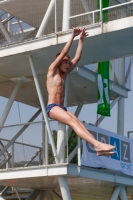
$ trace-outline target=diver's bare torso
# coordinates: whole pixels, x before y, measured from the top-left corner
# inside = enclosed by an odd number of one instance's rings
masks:
[[[62,75],[59,71],[59,69],[57,69],[54,75],[49,72],[48,70],[47,78],[47,82],[48,98],[48,104],[56,103],[57,104],[63,105],[64,103],[65,87],[65,82],[67,74],[68,73],[62,73]]]

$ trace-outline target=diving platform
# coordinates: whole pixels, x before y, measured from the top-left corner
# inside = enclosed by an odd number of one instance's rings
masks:
[[[0,185],[17,187],[22,188],[33,188],[40,191],[47,191],[47,190],[56,192],[60,196],[61,196],[60,192],[60,188],[58,182],[58,176],[66,176],[71,195],[73,200],[85,200],[89,197],[90,200],[95,200],[93,199],[102,200],[110,199],[114,187],[119,185],[123,185],[123,182],[126,187],[128,199],[133,196],[133,180],[131,176],[127,176],[123,174],[118,172],[110,171],[103,169],[97,169],[81,166],[79,167],[75,165],[67,164],[66,165],[54,166],[48,166],[46,167],[42,166],[36,167],[20,168],[4,170],[0,171]]]
[[[57,53],[60,52],[70,36],[72,30],[65,32],[61,32],[57,34],[53,34],[14,44],[6,46],[0,48],[0,83],[1,81],[0,90],[0,95],[8,98],[15,85],[14,79],[15,80],[20,77],[24,80],[16,99],[18,101],[35,107],[39,107],[39,103],[34,84],[28,56],[32,56],[33,60],[43,93],[45,103],[47,102],[46,79],[47,70],[50,65],[54,60]],[[117,27],[112,32],[110,31],[104,34],[101,34],[101,26],[90,28],[92,29],[88,28],[90,36],[86,38],[82,55],[82,57],[74,71],[70,74],[69,79],[69,83],[72,87],[69,87],[68,100],[68,106],[72,106],[80,102],[93,103],[97,102],[97,96],[95,95],[97,90],[96,81],[97,81],[95,72],[89,70],[83,66],[94,63],[96,64],[99,61],[113,60],[120,57],[132,55],[133,50],[132,47],[133,39],[132,35],[133,31],[133,17],[127,18],[109,22],[104,25],[108,31],[107,25],[109,27]],[[111,92],[111,100],[115,99],[119,95],[123,96],[127,98],[129,90],[120,85],[116,82],[115,82],[110,84]],[[71,49],[69,53],[72,59],[74,57],[77,45],[77,38],[75,38]],[[121,25],[122,29],[118,30],[118,24]],[[79,88],[81,89],[82,95],[79,94]],[[127,24],[131,25],[127,28]],[[125,20],[125,23],[122,22]],[[93,91],[90,89],[93,88]],[[113,85],[113,90],[111,84],[112,86]]]

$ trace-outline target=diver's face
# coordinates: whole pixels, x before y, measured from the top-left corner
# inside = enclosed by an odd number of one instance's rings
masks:
[[[67,73],[70,67],[70,58],[66,57],[64,57],[59,66],[59,70],[64,73]]]

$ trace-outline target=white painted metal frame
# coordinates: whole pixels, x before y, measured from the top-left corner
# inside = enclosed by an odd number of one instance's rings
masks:
[[[0,126],[1,127],[3,126],[8,115],[13,103],[18,92],[22,83],[23,79],[21,78],[19,79],[18,79],[15,87],[9,99],[5,109],[0,120]],[[2,129],[0,128],[0,130]]]
[[[35,68],[32,57],[30,56],[29,55],[29,60],[35,83],[37,91],[41,105],[43,115],[45,119],[48,132],[52,147],[56,161],[57,164],[59,164],[57,155],[55,147],[52,136],[52,134],[49,123],[47,117],[45,109],[45,107],[41,91],[39,84],[38,78],[36,73]],[[43,33],[47,24],[52,11],[55,4],[55,9],[56,7],[56,0],[51,0],[50,4],[46,13],[43,19],[42,23],[36,36],[36,37],[40,37]],[[63,15],[64,13],[63,20],[63,26],[62,24],[63,29],[61,30],[65,31],[69,29],[69,19],[74,18],[72,17],[74,16],[70,17],[70,0],[64,0],[64,10]],[[61,190],[62,195],[64,200],[71,200],[71,198],[67,182],[65,176],[59,176],[59,178],[58,178]],[[119,186],[114,189],[114,190],[110,200],[117,200],[119,193],[122,200],[127,200],[126,192],[124,186]],[[50,191],[50,192],[46,194],[48,200],[53,200],[53,196],[60,200],[63,199],[57,195],[54,191]],[[103,23],[102,14],[103,10],[108,10],[112,8],[113,8],[113,6],[105,9],[102,9],[102,0],[100,0],[100,15],[102,31],[103,33]],[[81,146],[80,138],[78,138],[78,153],[79,151],[78,163],[79,167],[81,165],[80,161],[81,157],[80,158],[81,152],[80,144]],[[8,147],[5,148],[4,151],[15,141],[16,137],[11,140],[12,141],[8,143]],[[55,18],[55,32],[57,32],[57,18]],[[10,45],[11,41],[9,37],[5,34],[7,33],[3,31]],[[118,97],[115,102],[112,103],[112,107],[117,102],[120,97]],[[132,2],[128,2],[121,5],[120,6],[129,4]],[[93,13],[93,17],[95,12],[89,12],[83,15]],[[17,138],[22,132],[21,130],[18,135],[17,133]],[[65,132],[62,127],[61,128],[63,132]],[[116,6],[114,7],[118,7],[120,5]],[[123,105],[121,107],[123,110]],[[67,99],[66,97],[65,101]],[[64,139],[61,140],[64,141]],[[97,12],[99,11],[94,11]],[[1,28],[1,23],[0,26]],[[62,157],[61,155],[60,158]],[[49,194],[51,193],[52,195]]]
[[[114,186],[113,192],[111,196],[110,200],[117,200],[121,189],[121,186],[116,186],[115,188]]]
[[[47,25],[49,19],[52,13],[53,7],[54,9],[55,1],[56,0],[51,0],[51,1],[45,14],[39,29],[37,33],[36,38],[41,36],[41,34],[42,36]]]
[[[117,200],[118,198],[119,196],[121,200],[128,200],[128,199],[125,188],[123,185],[117,185],[119,186],[115,186],[112,193],[110,200]]]
[[[69,19],[75,18],[78,17],[92,14],[93,16],[93,26],[95,24],[96,26],[94,19],[95,13],[100,12],[100,18],[101,30],[102,34],[104,32],[103,27],[103,11],[108,10],[115,8],[121,7],[126,5],[133,4],[133,1],[129,1],[125,3],[122,3],[118,5],[106,7],[107,8],[102,8],[102,0],[100,0],[100,9],[97,9],[97,10],[84,13],[72,16],[69,17]]]
[[[8,44],[12,44],[12,42],[7,30],[6,29],[4,25],[2,23],[0,19],[0,28],[8,43]]]
[[[56,163],[58,164],[59,163],[58,158],[56,151],[55,145],[53,140],[52,133],[49,123],[46,111],[44,102],[41,90],[38,79],[36,71],[34,65],[33,60],[30,54],[29,56],[29,60],[33,76],[36,88],[38,95],[42,110],[43,116],[45,120],[46,125],[49,137],[52,148]]]
[[[66,125],[59,123],[58,124],[58,134],[57,149],[61,150],[59,156],[60,162],[64,162],[65,158],[65,141]],[[71,0],[64,0],[63,3],[63,18],[62,31],[70,30],[69,29],[70,25],[69,22],[70,12]],[[69,192],[69,190],[67,181],[65,176],[59,176],[58,179],[60,187],[61,192],[63,197],[63,200],[71,200],[70,190]],[[64,104],[67,108],[67,102],[68,86],[68,78],[67,76],[66,82],[65,95]],[[59,129],[60,127],[60,131]]]
[[[22,127],[18,133],[6,144],[8,145],[4,145],[6,146],[0,151],[0,156],[10,147],[21,134],[27,129],[30,124],[26,124],[26,125]],[[41,113],[41,109],[37,111],[34,115],[28,122],[30,122],[34,121],[35,118]]]

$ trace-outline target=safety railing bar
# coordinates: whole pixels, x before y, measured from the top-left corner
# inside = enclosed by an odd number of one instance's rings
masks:
[[[10,186],[5,186],[3,190],[1,191],[0,196],[4,195],[4,194],[8,189]]]
[[[106,8],[102,8],[103,11],[112,9],[113,8],[121,7],[129,4],[133,4],[133,1],[129,2],[128,2],[117,5],[113,6],[110,6]]]
[[[27,125],[31,124],[35,124],[43,122],[45,123],[45,120],[41,121],[33,122],[21,123],[23,124],[17,124],[5,126],[0,126],[0,128],[8,128],[18,126]],[[51,122],[52,121],[56,121],[54,120],[48,120]]]
[[[41,149],[37,151],[34,156],[33,155],[27,164],[25,164],[25,167],[28,166],[29,166],[30,163],[40,154],[42,149]]]
[[[121,7],[125,5],[132,4],[133,4],[133,2],[125,2],[127,3],[118,4],[120,5],[111,6],[106,8],[102,8],[102,11],[109,10],[113,8]],[[97,10],[84,13],[78,15],[70,16],[69,19],[70,19],[82,16],[95,13],[98,12],[100,12],[100,9],[97,9]]]
[[[32,145],[19,142],[14,142],[14,144],[18,144],[27,146],[37,148],[42,148],[40,146],[36,146]],[[9,142],[10,140],[5,139],[1,138],[0,139],[1,140]]]
[[[6,158],[7,160],[6,155],[0,160],[0,164],[6,160]]]
[[[3,143],[2,142],[1,140],[0,143],[3,148],[5,147]],[[7,153],[9,153],[7,149],[6,152]],[[4,152],[3,155],[5,156]]]
[[[98,12],[100,12],[100,8],[99,10],[92,11],[84,13],[78,15],[70,16],[69,19],[70,19],[82,16],[95,13]]]
[[[14,16],[11,16],[7,18],[2,21],[3,25],[4,25],[8,22],[14,18]]]

